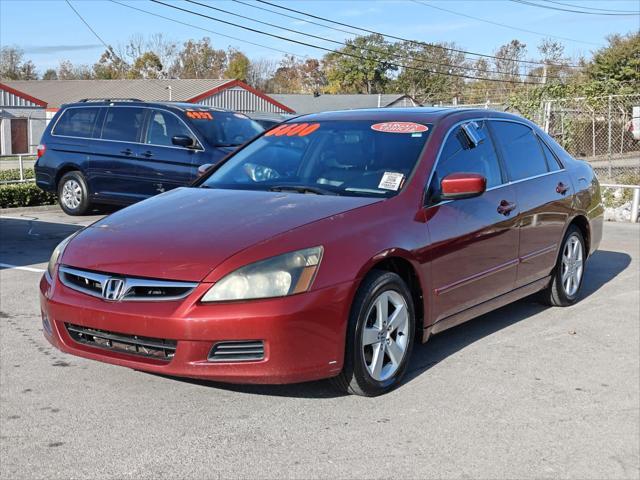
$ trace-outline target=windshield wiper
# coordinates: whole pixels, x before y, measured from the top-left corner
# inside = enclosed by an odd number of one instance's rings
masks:
[[[328,195],[339,195],[338,193],[333,191],[316,187],[300,185],[278,185],[269,187],[269,191],[277,192],[286,191],[291,191],[299,193],[307,194]]]

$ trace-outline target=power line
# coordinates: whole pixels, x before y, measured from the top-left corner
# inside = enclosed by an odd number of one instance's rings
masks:
[[[599,44],[592,42],[585,41],[539,32],[509,25],[462,13],[426,3],[418,0],[411,0],[414,2],[426,7],[450,13],[459,16],[506,28],[517,31],[529,33],[545,37],[549,37],[579,43],[598,46]]]
[[[308,33],[302,31],[260,20],[244,15],[226,10],[194,0],[184,0],[190,3],[229,15],[237,17],[260,24],[327,42],[339,45],[343,47],[349,47],[350,45],[344,42]],[[504,75],[509,73],[498,70],[484,69],[478,69],[472,66],[456,65],[410,56],[399,54],[395,54],[372,48],[365,46],[359,46],[362,50],[376,54],[388,55],[403,60],[407,60],[411,62],[417,62],[421,64],[428,64],[448,68],[456,68],[469,71],[471,70],[483,73],[491,73],[500,75]],[[537,79],[542,79],[546,77],[540,75],[535,75],[523,72],[522,76]],[[559,78],[555,76],[549,76],[546,78]]]
[[[142,9],[131,5],[122,3],[116,0],[108,0],[112,3],[156,17],[179,24],[190,27],[209,33],[236,41],[285,54],[304,59],[309,58],[306,56],[298,55],[288,51],[260,44],[236,37],[224,34],[202,27],[186,22],[181,21],[176,19]]]
[[[257,2],[275,7],[279,9],[303,15],[308,17],[338,25],[358,30],[372,34],[380,35],[397,40],[408,42],[416,45],[429,46],[449,51],[486,58],[502,60],[513,60],[502,57],[463,50],[450,47],[445,47],[441,45],[429,44],[425,42],[417,41],[356,26],[330,19],[287,7],[264,0],[254,0]],[[546,63],[540,62],[528,60],[516,60],[518,63],[531,64],[540,66]],[[546,64],[550,65],[562,67],[583,68],[579,65]],[[545,36],[550,36],[550,35],[524,30],[530,33],[534,33]],[[440,9],[440,7],[434,7],[430,5],[420,4],[424,6]],[[446,9],[441,9],[450,13],[458,14],[457,13]],[[579,42],[578,40],[567,39],[562,37],[557,38]],[[582,42],[594,45],[598,45],[590,42]],[[502,24],[497,25],[513,28]],[[477,20],[479,19],[475,17],[468,17]]]
[[[616,16],[635,16],[640,15],[640,13],[611,13],[588,11],[577,9],[573,6],[575,8],[565,8],[548,5],[540,4],[525,0],[509,0],[512,2],[521,4],[550,10],[566,12],[582,14],[591,15]]]
[[[277,34],[266,32],[260,30],[217,18],[187,9],[171,4],[165,3],[159,0],[150,0],[151,2],[163,5],[170,8],[212,20],[224,24],[263,35],[312,48],[339,55],[366,61],[370,61],[373,59],[357,55],[339,51],[286,37]],[[495,82],[515,84],[522,84],[539,85],[539,83],[521,81],[506,79],[489,79],[469,75],[450,72],[445,73],[389,62],[384,62],[376,61],[376,63],[384,63],[385,65],[423,72],[425,73],[436,74],[476,80],[483,80],[491,82]]]
[[[112,49],[98,34],[82,16],[74,7],[70,2],[69,0],[65,0],[67,5],[69,6],[78,17],[85,25],[98,40],[104,45],[107,50],[112,51]]]
[[[551,3],[559,5],[571,7],[576,8],[581,8],[585,10],[599,11],[616,13],[627,14],[633,14],[637,15],[640,14],[638,10],[634,11],[628,10],[623,10],[605,9],[587,6],[585,5],[579,5],[581,6],[575,5],[553,0],[541,0],[547,3]]]

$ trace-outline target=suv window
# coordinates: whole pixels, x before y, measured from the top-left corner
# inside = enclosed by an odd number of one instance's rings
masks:
[[[563,169],[559,162],[557,158],[548,145],[540,138],[538,138],[544,152],[547,162],[550,171],[554,172]]]
[[[487,180],[487,189],[503,183],[501,169],[492,140],[487,130],[486,121],[475,122],[478,126],[477,130],[484,135],[484,139],[478,146],[474,147],[465,134],[461,126],[457,127],[449,134],[440,156],[434,177],[433,188],[437,187],[443,178],[452,173],[476,173],[484,176]]]
[[[109,107],[103,127],[102,132],[102,139],[113,140],[128,142],[138,142],[140,138],[144,117],[145,109],[136,107]]]
[[[52,134],[59,135],[88,138],[92,136],[94,126],[99,113],[99,107],[82,107],[78,108],[69,108],[62,113],[60,118],[55,125]]]
[[[493,121],[492,125],[496,135],[496,141],[500,145],[511,180],[515,181],[543,174],[548,172],[547,162],[537,138],[531,129],[527,126],[518,123],[503,121]]]
[[[182,121],[177,118],[174,114],[165,111],[157,110],[152,113],[147,130],[146,139],[147,144],[166,146],[173,146],[172,138],[178,135],[187,136],[193,139],[193,135]]]

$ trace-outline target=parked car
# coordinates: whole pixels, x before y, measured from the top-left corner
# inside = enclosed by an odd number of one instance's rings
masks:
[[[187,185],[197,178],[197,170],[200,165],[217,163],[236,148],[264,130],[258,124],[242,114],[186,103],[154,103],[138,101],[86,101],[64,105],[48,125],[38,148],[38,157],[35,167],[37,185],[44,190],[57,193],[62,210],[71,215],[83,215],[95,204],[127,205],[177,187]]]
[[[578,301],[588,256],[596,250],[602,237],[603,208],[597,179],[588,163],[575,160],[553,140],[530,121],[510,114],[481,110],[418,109],[357,110],[306,115],[266,132],[231,155],[190,188],[176,189],[115,213],[65,240],[54,252],[40,286],[45,337],[57,348],[75,355],[154,373],[231,382],[268,383],[300,382],[331,377],[342,390],[371,397],[397,387],[407,369],[414,340],[425,342],[429,336],[536,292],[549,305],[566,306]]]
[[[286,114],[281,114],[265,113],[258,112],[249,114],[250,119],[251,118],[259,124],[265,129],[271,128],[281,123],[294,117],[294,115]]]

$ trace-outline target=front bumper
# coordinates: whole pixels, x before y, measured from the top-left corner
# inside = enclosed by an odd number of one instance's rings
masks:
[[[202,283],[185,300],[161,302],[109,302],[75,291],[56,281],[52,282],[44,275],[40,284],[40,295],[45,337],[60,350],[78,356],[144,371],[171,376],[185,377],[237,383],[290,383],[321,379],[337,375],[342,370],[347,322],[353,285],[349,282],[319,290],[282,298],[213,304],[202,304],[197,302],[211,285]],[[175,354],[169,362],[79,343],[70,336],[65,323],[121,334],[178,341]],[[258,361],[212,362],[207,360],[211,348],[216,342],[262,340],[264,344],[264,358]]]

